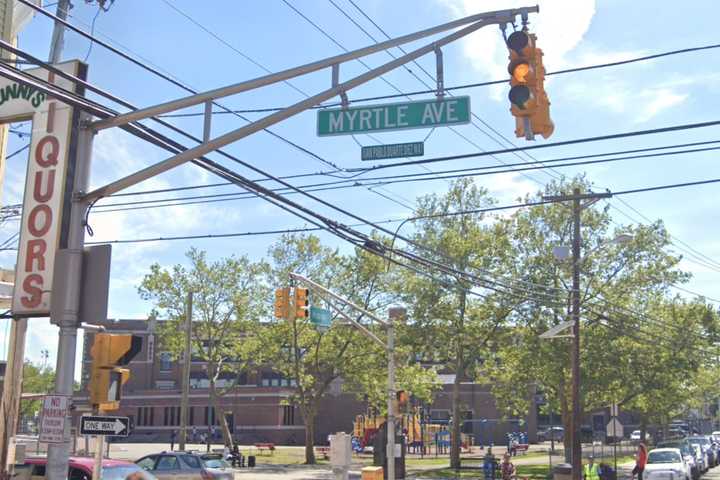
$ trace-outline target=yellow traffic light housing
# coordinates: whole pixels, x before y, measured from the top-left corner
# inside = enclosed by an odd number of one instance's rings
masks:
[[[295,313],[294,318],[305,318],[309,317],[309,289],[296,287],[294,290],[294,305]]]
[[[543,53],[541,49],[536,46],[536,36],[523,30],[514,32],[507,38],[507,45],[509,53],[509,61],[508,69],[511,87],[508,95],[511,105],[510,111],[516,120],[516,136],[530,140],[534,139],[534,134],[541,134],[546,139],[553,133],[554,127],[549,114],[549,100],[544,88],[544,80],[545,72],[542,60]]]
[[[130,369],[124,368],[140,352],[142,345],[142,337],[136,335],[97,333],[91,350],[92,364],[91,376],[89,386],[90,400],[91,404],[104,411],[117,410],[120,405],[122,386],[130,379]]]
[[[284,288],[280,288],[275,290],[275,295],[274,314],[275,318],[282,319],[288,319],[290,311],[290,289],[286,287]]]
[[[402,390],[396,392],[396,399],[397,405],[396,403],[397,408],[396,412],[401,413],[407,413],[408,411],[410,397],[409,392]]]

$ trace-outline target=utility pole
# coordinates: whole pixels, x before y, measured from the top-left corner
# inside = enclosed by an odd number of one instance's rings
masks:
[[[573,224],[572,261],[571,318],[573,328],[571,354],[571,389],[572,403],[570,428],[572,476],[573,480],[582,480],[582,469],[581,414],[582,410],[581,405],[580,385],[581,379],[580,350],[580,313],[581,301],[580,297],[581,249],[582,240],[581,235],[581,214],[583,209],[591,205],[601,198],[610,198],[612,193],[592,194],[581,194],[580,189],[575,187],[572,195],[544,196],[542,200],[560,202],[572,201]],[[584,205],[581,200],[588,200]]]
[[[65,29],[63,23],[56,21],[54,26],[49,56],[49,64],[56,64],[60,62],[62,52],[64,45],[64,33]],[[62,20],[66,20],[68,11],[70,8],[70,0],[60,0],[57,5],[56,12],[57,17]]]
[[[181,408],[181,428],[179,442],[179,450],[183,452],[186,448],[187,436],[188,418],[189,388],[192,350],[191,345],[192,323],[193,293],[189,292],[187,298],[187,306],[185,328],[185,345],[183,369]]]

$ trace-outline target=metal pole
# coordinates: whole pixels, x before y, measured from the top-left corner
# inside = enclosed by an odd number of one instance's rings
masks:
[[[572,440],[571,449],[572,475],[574,480],[581,480],[582,458],[582,449],[580,433],[580,414],[581,410],[580,405],[580,256],[581,236],[580,227],[581,215],[580,188],[573,188],[573,239],[572,252],[573,260],[572,283],[572,317],[574,324],[574,332],[572,350]]]
[[[387,480],[395,480],[395,413],[394,409],[395,399],[395,369],[394,346],[394,331],[393,318],[390,316],[387,328],[388,375],[388,407],[387,430]]]
[[[52,37],[52,41],[50,50],[49,59],[49,64],[55,64],[60,62],[61,53],[64,45],[64,34],[65,26],[60,21],[55,21]],[[56,13],[55,16],[62,20],[66,20],[68,11],[70,7],[70,0],[60,0],[57,5]]]
[[[307,110],[346,91],[363,84],[433,51],[437,47],[449,44],[483,27],[495,22],[479,21],[425,46],[410,52],[389,62],[340,84],[246,125],[203,143],[113,182],[93,190],[84,197],[86,201],[91,202],[130,187],[204,155],[260,131]]]
[[[60,327],[56,366],[55,393],[62,395],[73,395],[77,334],[79,322],[78,311],[81,285],[80,284],[82,270],[81,255],[84,242],[84,220],[88,204],[82,199],[74,198],[71,208],[68,242],[68,249],[77,252],[77,261],[73,262],[68,271],[66,295],[53,299],[61,305],[59,318],[51,318],[52,322]],[[80,116],[81,125],[79,133],[75,176],[73,188],[74,193],[87,191],[94,132],[82,126],[89,118],[85,113]],[[67,479],[71,442],[48,445],[47,476],[48,480],[63,480]],[[66,422],[66,431],[70,431],[70,418]]]
[[[196,94],[107,119],[96,121],[93,125],[98,130],[121,125],[131,122],[185,108],[212,100],[269,85],[313,72],[388,49],[400,45],[411,42],[465,25],[483,21],[489,24],[513,23],[517,15],[525,15],[538,12],[540,8],[536,6],[481,13],[417,32],[378,43],[352,51],[307,64],[235,84]],[[427,53],[434,51],[436,47],[431,47]],[[19,1],[26,4],[26,0]],[[444,44],[438,43],[438,47]]]
[[[27,318],[14,318],[9,320],[11,324],[9,342],[9,351],[7,357],[7,367],[5,377],[6,381],[3,389],[0,416],[0,432],[2,432],[2,453],[0,457],[3,472],[8,464],[8,456],[11,440],[16,434],[21,396],[27,325]],[[8,469],[8,473],[12,473],[12,467]]]
[[[191,344],[192,322],[192,313],[193,293],[189,292],[187,298],[187,306],[185,326],[185,345],[183,369],[181,408],[181,423],[179,443],[179,451],[185,451],[187,439],[189,391],[191,360],[192,351]]]

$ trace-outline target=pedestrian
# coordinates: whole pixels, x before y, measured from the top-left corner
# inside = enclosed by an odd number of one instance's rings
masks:
[[[637,480],[643,480],[643,474],[647,461],[647,448],[642,441],[638,445],[638,450],[636,454],[636,461],[635,466],[632,472],[632,476],[634,479],[637,474]]]
[[[172,451],[174,450],[174,446],[176,439],[176,432],[174,429],[171,431],[170,438],[170,451]]]
[[[192,426],[191,433],[192,442],[195,443],[197,442],[197,430],[196,426]]]
[[[211,429],[209,433],[206,437],[206,449],[207,453],[210,453],[212,440],[212,436],[214,432],[214,427],[211,427]]]
[[[591,454],[588,459],[588,464],[585,465],[583,469],[583,480],[600,480],[600,474],[598,465],[594,463],[594,458]]]
[[[492,453],[491,447],[488,447],[487,452],[483,459],[484,480],[494,480],[495,476],[495,472],[497,465],[496,459]]]
[[[502,480],[511,480],[516,478],[516,471],[514,465],[510,461],[510,456],[507,452],[503,457],[503,461],[500,466],[501,470],[501,476]]]

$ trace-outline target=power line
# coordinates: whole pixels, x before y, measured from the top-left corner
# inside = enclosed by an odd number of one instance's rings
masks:
[[[558,168],[582,165],[600,164],[619,161],[711,151],[720,150],[720,146],[698,149],[694,149],[639,155],[564,163],[556,163],[569,159],[582,159],[586,156],[569,157],[543,160],[541,165],[531,165],[524,163],[508,164],[506,169],[501,166],[491,166],[452,170],[442,172],[406,174],[363,178],[362,181],[354,180],[341,180],[301,185],[296,188],[308,191],[324,191],[359,187],[378,188],[392,184],[423,181],[433,181],[507,173],[530,170],[538,170],[546,168],[545,164],[552,163]],[[201,195],[122,202],[95,205],[94,210],[100,212],[117,210],[106,210],[106,208],[136,205],[147,205],[149,209],[158,206],[165,206],[190,205],[204,203],[193,200],[216,199],[220,201],[229,201],[255,197],[247,193],[222,193]],[[279,193],[290,193],[287,188],[277,188],[272,191]],[[596,157],[599,155],[590,155],[587,157]],[[709,143],[718,143],[718,141],[706,142]],[[661,149],[666,147],[656,147]]]
[[[379,224],[396,223],[425,219],[486,213],[552,204],[560,202],[553,200],[541,200],[537,201],[457,211],[431,215],[421,215],[400,219],[390,219],[375,221],[366,221],[348,225],[348,227],[367,226],[374,226]],[[312,229],[308,230],[298,227],[298,228],[252,232],[221,234],[215,235],[211,234],[196,236],[158,237],[150,239],[145,238],[137,240],[114,240],[106,242],[94,242],[97,243],[130,243],[139,242],[189,239],[234,236],[268,235],[274,232],[279,233],[298,231],[314,231],[319,229]],[[669,189],[692,187],[716,183],[720,183],[720,178],[715,178],[697,181],[638,188],[612,192],[613,197],[617,196],[651,192]]]
[[[720,48],[720,43],[668,51],[650,55],[637,57],[621,61],[596,64],[548,72],[544,76],[552,76],[618,66],[647,61],[664,57]],[[407,96],[412,96],[436,93],[437,89],[427,89],[386,95],[348,99],[349,103],[364,103],[397,98]],[[509,84],[509,79],[463,84],[454,86],[445,87],[444,90],[448,92],[465,89],[504,84]],[[267,107],[252,109],[242,109],[232,110],[236,113],[268,113],[281,110],[287,107]],[[168,114],[162,117],[186,117],[203,116],[204,112],[189,112],[188,113]],[[341,106],[340,102],[328,103],[312,108],[319,109]],[[216,115],[231,113],[224,111],[212,111]]]

